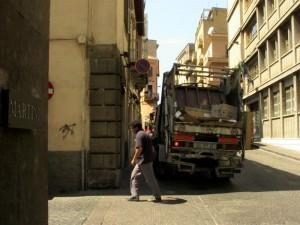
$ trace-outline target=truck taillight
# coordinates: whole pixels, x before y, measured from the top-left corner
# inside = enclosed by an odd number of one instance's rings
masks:
[[[180,143],[177,141],[174,142],[174,147],[179,147]]]
[[[177,141],[193,141],[194,139],[194,135],[184,134],[176,134],[173,136],[173,140],[176,142]]]
[[[218,139],[218,143],[223,144],[230,144],[234,145],[238,144],[239,140],[237,137],[228,137],[220,136]]]

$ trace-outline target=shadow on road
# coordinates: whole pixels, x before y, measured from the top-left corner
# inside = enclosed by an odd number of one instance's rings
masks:
[[[159,204],[168,204],[173,205],[178,204],[182,204],[186,202],[187,202],[187,200],[180,198],[169,197],[165,197],[162,201],[163,202],[159,202]]]
[[[167,179],[159,179],[161,190],[165,200],[163,204],[177,204],[184,203],[186,200],[178,198],[173,198],[174,195],[198,195],[222,193],[245,192],[257,192],[280,191],[287,191],[300,190],[300,176],[299,176],[280,170],[249,160],[244,160],[244,167],[241,174],[237,174],[234,178],[227,182],[209,179],[207,179],[202,176],[189,176],[179,175],[170,177]],[[126,168],[123,172],[120,188],[116,189],[91,190],[74,193],[67,193],[54,195],[49,197],[57,197],[64,196],[62,197],[90,196],[129,196],[129,184],[130,168]],[[151,193],[144,181],[141,188],[141,195],[151,195]]]

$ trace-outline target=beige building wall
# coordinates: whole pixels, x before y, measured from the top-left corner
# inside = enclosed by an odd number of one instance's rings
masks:
[[[211,42],[211,38],[210,35],[213,34],[220,34],[227,35],[227,24],[226,26],[227,9],[221,8],[213,8],[208,10],[208,9],[204,10],[202,14],[196,31],[195,38],[195,45],[196,61],[197,65],[203,65],[203,58],[207,51]],[[223,44],[226,45],[226,43]]]
[[[242,60],[242,53],[241,49],[243,45],[243,40],[240,31],[242,25],[241,8],[242,3],[239,2],[241,1],[235,0],[229,0],[228,3],[228,13],[227,17],[228,31],[228,49],[229,67],[232,68],[236,68]]]
[[[143,45],[141,25],[136,24],[136,12],[141,17],[144,12],[144,0],[76,0],[72,1],[64,0],[51,0],[49,71],[49,80],[54,84],[54,95],[49,101],[49,133],[48,141],[49,155],[49,183],[54,184],[54,188],[66,190],[84,188],[90,184],[94,187],[118,186],[121,168],[126,164],[125,160],[128,159],[133,145],[133,137],[128,128],[130,122],[141,117],[140,108],[139,93],[147,82],[140,79],[133,66],[137,59],[141,58]],[[102,112],[108,112],[110,109],[115,115],[114,121],[103,120],[105,116]],[[105,77],[111,76],[109,80],[105,79],[101,82],[94,82]],[[91,126],[92,120],[100,120],[98,124]],[[109,97],[103,100],[100,92]],[[124,13],[128,9],[128,18]],[[96,91],[91,95],[93,87]],[[128,2],[128,6],[124,6],[125,2]],[[90,135],[97,135],[96,139]],[[125,29],[128,21],[128,30]],[[108,151],[104,155],[103,151]],[[107,127],[109,122],[111,126]]]
[[[203,65],[208,67],[211,66],[216,66],[220,67],[229,65],[228,64],[227,49],[227,35],[221,34],[222,35],[215,34],[209,35],[210,37],[210,43],[205,54],[203,58]]]
[[[117,13],[121,13],[117,10],[117,0],[92,0],[90,4],[91,12],[91,34],[94,39],[96,45],[97,44],[108,44],[117,43],[118,34],[117,25]],[[121,2],[123,1],[118,1]]]
[[[227,37],[228,39],[226,17],[227,19],[227,9],[223,8],[212,8],[203,10],[196,32],[195,37],[195,61],[196,65],[203,66],[203,71],[210,71],[209,67],[228,67],[228,63],[227,46],[228,44]],[[193,78],[193,82],[197,82],[201,86],[205,86],[209,84],[215,85],[220,82],[212,78],[206,78],[196,77],[198,78]]]
[[[86,134],[87,130],[86,123],[87,111],[83,111],[86,107],[88,103],[86,93],[87,77],[88,67],[87,69],[86,43],[80,43],[80,38],[87,39],[88,13],[88,5],[86,1],[80,0],[74,2],[53,0],[51,1],[50,24],[49,75],[49,81],[53,83],[54,87],[54,95],[49,101],[48,128],[49,138],[48,143],[49,151],[80,151],[87,148]],[[70,19],[66,20],[64,15],[67,11]]]
[[[240,6],[239,1],[233,0],[229,1],[228,2],[228,14],[227,18],[228,26],[228,41],[229,43],[233,40],[240,31],[241,25],[241,17],[240,10],[238,10]]]
[[[196,64],[195,45],[194,43],[188,43],[179,54],[176,58],[176,63],[183,64],[187,64],[194,65]],[[185,84],[193,81],[193,78],[192,78],[188,76],[176,76],[175,79],[176,84]]]
[[[86,45],[89,39],[88,32],[89,5],[87,1],[81,0],[69,1],[51,0],[50,5],[50,33],[49,56],[49,81],[54,85],[54,94],[48,102],[49,111],[48,116],[49,183],[49,191],[54,192],[61,190],[62,186],[65,190],[74,189],[79,189],[83,186],[80,181],[83,177],[82,168],[84,166],[81,159],[84,151],[88,148],[88,100],[87,91],[89,69],[88,60],[86,53]],[[65,172],[61,170],[62,166],[61,164],[65,165]],[[66,19],[66,12],[68,12],[68,19]]]
[[[182,64],[195,64],[196,57],[195,56],[195,44],[193,43],[188,43],[176,58],[176,62]]]
[[[87,148],[86,135],[87,130],[86,123],[87,112],[82,110],[87,107],[86,88],[87,80],[85,59],[85,49],[79,47],[75,41],[51,41],[50,48],[49,80],[54,84],[54,95],[49,101],[49,124],[48,128],[49,132],[49,137],[48,146],[50,151],[79,151]]]

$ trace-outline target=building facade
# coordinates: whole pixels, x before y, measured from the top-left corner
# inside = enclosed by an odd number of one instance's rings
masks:
[[[159,98],[158,91],[158,86],[157,82],[159,74],[159,61],[157,57],[157,53],[158,45],[156,40],[152,40],[148,39],[146,40],[145,41],[145,57],[148,61],[150,65],[150,69],[148,75],[148,82],[146,86],[141,93],[141,111],[142,121],[143,127],[147,130],[151,131],[150,130],[154,129],[154,123],[157,105],[157,102]]]
[[[49,81],[54,85],[54,93],[49,102],[49,182],[50,192],[74,190],[92,188],[118,187],[122,169],[127,164],[133,143],[133,136],[128,128],[130,122],[135,119],[140,119],[140,93],[147,82],[147,77],[136,72],[134,68],[135,62],[142,57],[143,49],[144,21],[144,0],[81,0],[71,1],[51,0],[50,27],[50,52]],[[64,19],[67,12],[69,19]]]
[[[47,154],[47,93],[48,71],[49,1],[33,0],[28,4],[15,0],[0,1],[0,18],[1,22],[0,31],[0,178],[0,200],[0,224],[7,225],[15,224],[22,225],[35,225],[48,224]]]
[[[176,58],[176,62],[180,64],[196,64],[195,49],[195,44],[193,43],[188,43]]]
[[[188,43],[176,58],[176,62],[182,64],[193,66],[195,65],[200,66],[204,76],[209,76],[209,74],[213,74],[213,67],[228,67],[227,44],[227,26],[226,22],[227,14],[227,9],[223,8],[217,8],[215,7],[211,9],[204,9],[201,15],[195,34],[195,43]],[[185,85],[185,83],[193,83],[198,86],[208,86],[206,85],[220,86],[220,81],[221,80],[207,77],[196,77],[188,73],[184,76],[179,76],[175,77],[175,82],[178,84]]]
[[[207,67],[214,66],[221,67],[228,66],[227,47],[227,27],[226,23],[227,13],[227,9],[223,8],[215,8],[203,10],[196,32],[195,37],[195,48],[196,64]]]
[[[193,43],[188,43],[182,50],[176,58],[176,63],[190,65],[196,65],[195,48],[195,44]],[[196,83],[196,78],[191,75],[193,74],[188,74],[185,76],[176,76],[175,79],[176,84],[181,84],[183,85],[187,83],[195,81]]]
[[[216,79],[209,77],[206,78],[205,76],[209,76],[209,74],[213,74],[213,67],[228,67],[227,44],[227,26],[226,21],[227,13],[227,9],[223,8],[214,8],[210,9],[204,9],[201,15],[195,34],[195,43],[188,43],[184,48],[179,54],[176,59],[176,63],[184,64],[192,66],[197,65],[203,72],[203,77],[196,77],[188,73],[184,76],[179,76],[175,77],[177,84],[185,85],[185,83],[193,83],[198,86],[206,86],[210,85],[216,86],[220,86],[220,79]]]
[[[243,97],[245,110],[254,111],[254,135],[255,139],[276,144],[282,144],[299,145],[300,131],[300,109],[299,105],[300,93],[299,89],[300,79],[300,12],[300,2],[296,0],[232,0],[228,2],[228,18],[229,37],[228,46],[230,67],[237,67],[241,70],[244,95]]]

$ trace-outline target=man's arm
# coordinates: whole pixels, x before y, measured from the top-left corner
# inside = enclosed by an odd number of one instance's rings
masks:
[[[142,151],[142,147],[135,147],[135,152],[133,158],[131,162],[131,166],[132,164],[134,166],[136,163],[139,156],[141,155]]]

